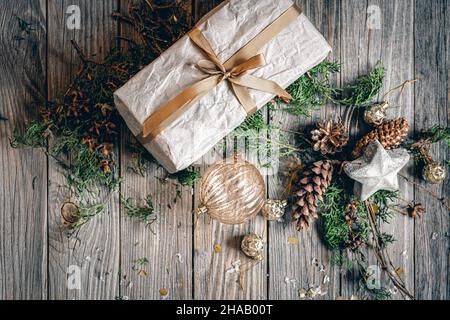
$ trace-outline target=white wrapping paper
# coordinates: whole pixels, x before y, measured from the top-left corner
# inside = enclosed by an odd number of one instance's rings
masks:
[[[223,138],[241,124],[246,119],[246,113],[234,95],[227,82],[223,81],[208,94],[198,101],[150,142],[144,143],[144,147],[171,173],[184,169],[200,158]],[[205,74],[193,67],[199,60],[204,59],[204,55],[191,41],[188,36],[184,36],[152,63],[143,69],[122,87],[115,92],[115,102],[118,110],[134,135],[138,136],[142,132],[144,121],[162,105],[188,87],[205,78]],[[223,63],[294,4],[291,0],[231,0],[198,26]],[[277,82],[281,87],[286,88],[307,71],[325,59],[331,49],[323,37],[302,13],[298,18],[274,38],[262,49],[267,65],[254,71],[253,75]],[[251,96],[259,109],[273,99],[273,95],[259,91],[249,89]]]

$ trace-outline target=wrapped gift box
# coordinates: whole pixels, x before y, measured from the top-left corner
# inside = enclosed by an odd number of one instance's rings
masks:
[[[189,166],[200,158],[244,121],[248,115],[226,81],[222,82],[192,104],[152,139],[140,139],[146,149],[171,173],[181,170]],[[151,64],[147,66],[122,87],[115,92],[115,102],[118,110],[134,135],[138,137],[142,134],[145,121],[163,105],[187,88],[205,78],[205,74],[194,66],[206,56],[187,35],[178,41]],[[197,25],[221,61],[225,62],[295,4],[290,0],[230,0],[212,12]],[[285,89],[302,75],[325,59],[331,50],[323,36],[318,32],[305,15],[301,13],[280,32],[264,45],[260,51],[264,56],[266,64],[250,73],[255,76],[274,81]],[[250,96],[259,109],[275,97],[271,93],[249,89]]]

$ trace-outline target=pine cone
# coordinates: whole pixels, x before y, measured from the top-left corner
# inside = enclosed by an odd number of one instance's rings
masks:
[[[422,204],[418,203],[418,204],[409,205],[407,209],[408,212],[410,216],[411,217],[415,219],[418,217],[421,218],[423,214],[425,214],[426,211]]]
[[[311,131],[312,136],[312,140],[315,142],[314,147],[314,151],[320,151],[322,155],[330,154],[334,154],[337,152],[341,152],[342,148],[346,146],[349,140],[349,136],[346,128],[341,121],[337,122],[331,120],[327,120],[322,123],[317,123],[317,129]]]
[[[302,175],[303,176],[299,182],[299,189],[295,192],[294,196],[293,215],[293,219],[297,220],[297,230],[308,228],[313,218],[317,218],[317,208],[319,201],[323,201],[323,195],[325,191],[329,186],[331,182],[333,166],[329,161],[319,161],[312,164]]]
[[[352,157],[356,158],[360,157],[365,147],[373,141],[378,140],[382,144],[385,149],[393,149],[399,147],[406,137],[408,132],[409,126],[407,120],[404,118],[399,118],[399,119],[387,121],[384,122],[369,133],[360,140],[359,140],[354,149],[352,153]]]
[[[349,248],[354,251],[363,246],[364,244],[364,240],[360,234],[353,232],[360,229],[359,223],[358,210],[358,203],[355,201],[351,201],[353,202],[349,203],[345,212],[345,218],[347,222],[349,230],[349,237],[345,245]]]

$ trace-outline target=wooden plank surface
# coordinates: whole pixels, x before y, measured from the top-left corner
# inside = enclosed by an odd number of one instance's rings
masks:
[[[415,114],[415,128],[419,131],[438,124],[445,127],[449,127],[450,73],[450,40],[449,33],[450,1],[443,0],[434,2],[416,1],[415,12],[415,72],[421,80],[416,86],[415,95],[416,110]],[[420,189],[415,188],[415,200],[423,204],[427,210],[427,214],[423,219],[416,221],[414,229],[415,249],[414,253],[415,265],[415,286],[417,299],[450,299],[450,290],[448,277],[450,240],[449,235],[450,226],[449,221],[449,212],[427,194]],[[450,191],[450,183],[448,178],[443,186],[433,186],[422,181],[417,182],[440,195],[448,198]],[[434,159],[442,163],[449,158],[449,150],[442,144],[433,148],[432,154]]]
[[[414,69],[414,49],[411,44],[414,40],[414,0],[406,1],[375,1],[370,4],[380,8],[381,18],[381,29],[372,28],[371,32],[369,59],[372,64],[381,59],[386,69],[386,74],[382,91],[378,97],[378,101],[382,100],[384,93],[408,80],[416,77]],[[397,241],[389,247],[388,251],[394,265],[403,279],[409,291],[414,295],[415,290],[414,285],[414,219],[397,213],[390,224],[383,224],[382,231],[395,235]],[[385,98],[393,106],[388,111],[388,117],[393,118],[403,117],[407,119],[412,133],[414,129],[414,116],[415,112],[414,95],[414,85],[406,87],[402,94],[397,91]],[[414,187],[400,179],[400,194],[402,199],[414,200]],[[414,165],[412,160],[408,166],[403,169],[401,174],[413,179]],[[382,279],[382,284],[391,289],[393,285],[386,283],[387,279]],[[401,295],[393,290],[393,299],[400,299]],[[404,205],[403,200],[399,204]]]
[[[107,210],[82,227],[79,233],[69,237],[61,216],[61,207],[67,201],[77,201],[71,191],[65,188],[66,183],[63,168],[50,158],[49,165],[49,210],[48,214],[49,250],[49,284],[49,299],[113,299],[118,296],[119,252],[120,247],[119,228],[119,200],[117,194],[107,201]],[[70,42],[73,38],[77,42],[87,56],[96,61],[101,61],[108,51],[117,32],[117,27],[110,15],[113,10],[117,10],[117,0],[108,0],[97,2],[87,0],[69,1],[48,1],[48,34],[48,97],[51,101],[63,95],[79,69],[81,62]],[[77,5],[81,11],[81,30],[69,30],[66,25],[67,16],[66,12],[69,5]],[[73,275],[74,270],[68,268],[79,268],[81,277],[81,289],[71,289],[67,287],[68,272]],[[107,199],[106,192],[100,189],[98,195],[95,189],[89,199],[91,203],[101,202]]]
[[[17,127],[21,133],[29,122],[37,117],[37,108],[34,104],[45,103],[46,54],[46,10],[45,1],[19,1],[13,5],[2,4],[0,15],[0,114],[9,120],[0,122],[0,299],[45,299],[47,295],[47,231],[46,227],[47,215],[47,158],[40,150],[18,150],[10,148],[9,141],[13,128]],[[27,23],[31,23],[29,34],[19,27],[19,18]]]
[[[141,204],[149,193],[152,197],[157,215],[156,222],[147,227],[141,222],[129,218],[123,210],[121,216],[121,298],[136,299],[192,299],[192,287],[192,188],[179,185],[176,181],[167,179],[167,171],[153,163],[143,177],[133,172],[128,169],[132,156],[128,147],[132,139],[131,134],[127,128],[123,128],[122,139],[121,170],[124,181],[121,188],[122,193],[125,198],[131,198]],[[139,41],[131,27],[121,24],[121,36]],[[121,1],[121,12],[127,16],[129,4],[133,1]],[[139,266],[136,261],[140,259],[147,259],[149,263]],[[187,3],[185,7],[191,7]]]
[[[253,233],[263,236],[264,232],[264,219],[260,216],[241,225],[226,225],[211,219],[206,214],[199,217],[194,233],[194,299],[265,299],[267,295],[266,262],[259,263],[253,266],[253,262],[240,251],[240,244],[242,239],[246,234]],[[243,160],[252,160],[251,163],[256,163],[255,159],[247,159],[249,151],[242,140],[236,142],[236,147],[233,137],[229,136],[224,142],[226,149],[223,155],[224,160],[233,158],[235,152],[240,154]],[[200,171],[203,175],[207,168],[218,160],[222,160],[223,146],[222,142],[211,150],[201,161]],[[213,1],[197,1],[194,6],[197,20],[223,1],[211,0]],[[195,207],[199,207],[199,192],[200,184],[196,184],[194,193]],[[238,273],[231,271],[236,264],[240,265]],[[220,246],[220,250],[215,251],[214,246]]]
[[[297,231],[294,223],[287,222],[287,224],[271,222],[269,226],[269,299],[299,299],[299,289],[307,290],[311,287],[316,288],[320,286],[327,294],[323,296],[318,296],[317,299],[333,298],[339,294],[339,272],[329,263],[330,255],[320,237],[320,221],[315,221],[308,230]],[[311,21],[322,33],[335,50],[328,58],[339,60],[340,48],[339,32],[340,22],[339,10],[336,6],[336,2],[330,1],[299,1],[300,6]],[[270,117],[273,124],[278,125],[287,130],[295,132],[302,132],[305,126],[310,126],[318,120],[326,117],[337,118],[340,112],[339,108],[329,106],[319,111],[313,112],[312,116],[306,119],[281,112],[273,112]],[[279,199],[283,197],[284,185],[280,183],[281,173],[275,176],[269,176],[269,199]],[[291,142],[295,141],[298,137],[290,134]],[[330,277],[330,282],[324,282],[325,276]],[[298,244],[292,241],[297,238]]]
[[[323,244],[318,223],[308,231],[297,232],[292,224],[285,225],[273,222],[268,225],[267,260],[245,273],[243,289],[238,273],[226,273],[237,260],[249,261],[239,250],[240,238],[248,232],[264,233],[264,221],[261,217],[240,226],[225,226],[202,215],[195,228],[193,212],[198,205],[199,183],[192,188],[178,186],[171,180],[161,184],[166,172],[153,165],[143,178],[126,169],[132,156],[127,148],[132,138],[127,128],[122,129],[120,145],[116,151],[119,156],[120,170],[125,179],[121,186],[122,195],[141,201],[151,193],[158,216],[157,222],[149,227],[127,217],[120,205],[119,194],[115,194],[108,202],[107,210],[83,228],[76,238],[69,239],[62,225],[60,207],[71,196],[64,187],[63,173],[58,165],[38,150],[14,150],[9,147],[9,138],[14,127],[22,129],[28,121],[36,117],[35,109],[27,107],[33,101],[42,101],[62,95],[78,69],[80,62],[69,41],[74,38],[87,55],[95,55],[94,60],[102,59],[113,42],[113,36],[135,37],[131,29],[117,24],[109,16],[116,9],[126,13],[129,0],[90,1],[86,0],[23,0],[14,5],[6,5],[0,14],[0,67],[0,114],[10,120],[0,123],[0,299],[113,299],[117,297],[135,299],[298,299],[298,289],[321,285],[327,294],[316,299],[348,298],[359,294],[354,272],[343,272],[330,264],[330,253]],[[448,126],[450,87],[450,37],[449,29],[450,1],[400,0],[395,1],[381,0],[366,1],[350,0],[300,0],[300,4],[308,17],[334,48],[330,58],[342,62],[342,72],[332,80],[342,85],[367,72],[378,60],[382,60],[387,70],[383,92],[417,75],[420,79],[417,85],[406,88],[400,98],[394,94],[388,100],[396,107],[389,110],[389,116],[405,116],[416,131],[438,124]],[[389,251],[395,266],[401,268],[406,285],[418,299],[450,299],[448,212],[426,193],[401,180],[401,198],[423,203],[427,210],[424,218],[415,221],[400,215],[382,230],[395,234],[397,241]],[[298,131],[320,119],[343,117],[346,109],[329,105],[303,121],[286,114],[268,112],[271,123],[280,124],[286,129]],[[215,161],[232,154],[229,141],[226,153],[219,144],[195,166],[202,173]],[[66,26],[66,8],[73,4],[81,7],[81,30],[68,30]],[[67,268],[72,265],[81,266],[82,282],[81,290],[67,290]],[[220,3],[220,0],[194,0],[189,2],[196,20]],[[21,34],[14,13],[35,25],[34,30],[20,41],[14,40],[17,34]],[[281,198],[282,188],[277,177],[267,175],[268,198]],[[427,185],[415,173],[416,182],[444,197],[450,194],[449,180],[442,186]],[[352,137],[358,137],[368,129],[362,122],[362,112],[356,112],[351,130]],[[449,159],[448,149],[443,145],[433,147],[433,157],[441,162]],[[380,29],[368,26],[367,22],[379,8]],[[145,274],[136,269],[136,259],[147,258],[150,262],[142,267]],[[238,143],[238,152],[249,155],[244,145]],[[401,173],[410,176],[415,168],[411,165]],[[298,238],[298,245],[288,244],[288,237]],[[221,244],[221,252],[214,252],[214,244]],[[330,276],[330,282],[323,284],[324,275]],[[166,289],[169,294],[162,296],[159,289]],[[316,265],[324,265],[325,273]]]
[[[374,47],[377,53],[373,62],[370,45],[376,42],[379,47],[381,40],[379,33],[375,33],[374,40],[372,37],[373,32],[369,32],[367,24],[367,11],[368,3],[364,1],[355,1],[347,0],[341,2],[341,11],[342,15],[341,22],[341,33],[340,37],[341,41],[341,86],[354,82],[357,77],[368,72],[379,59],[379,48]],[[359,297],[359,269],[355,266],[349,270],[341,272],[341,296],[345,299],[351,299],[353,295]],[[364,123],[362,117],[362,110],[356,109],[349,129],[351,138],[350,145],[354,144],[360,138],[363,133],[368,131],[367,127]],[[376,260],[372,254],[370,254],[368,249],[363,249],[365,255],[366,255],[370,265],[377,265]]]

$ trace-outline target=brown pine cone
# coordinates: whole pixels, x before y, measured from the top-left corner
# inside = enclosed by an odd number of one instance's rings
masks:
[[[314,140],[314,150],[320,152],[324,155],[329,154],[334,154],[342,151],[342,148],[346,146],[349,140],[347,129],[341,121],[335,122],[331,120],[327,120],[322,123],[317,123],[317,129],[311,131],[312,137],[313,142]]]
[[[302,177],[298,183],[299,187],[297,191],[294,194],[293,219],[297,221],[297,230],[308,228],[312,220],[318,217],[317,212],[319,201],[323,201],[323,195],[324,193],[331,183],[333,167],[330,161],[318,161],[311,165],[303,172]]]
[[[377,140],[382,144],[385,149],[394,149],[400,146],[400,145],[405,139],[408,133],[409,127],[407,120],[404,118],[398,118],[400,119],[390,120],[384,122],[358,141],[352,153],[352,157],[356,158],[360,157],[365,147],[375,140]]]
[[[408,206],[407,210],[410,216],[411,217],[415,219],[418,217],[421,218],[426,211],[422,204],[418,203],[419,204],[412,204]]]

